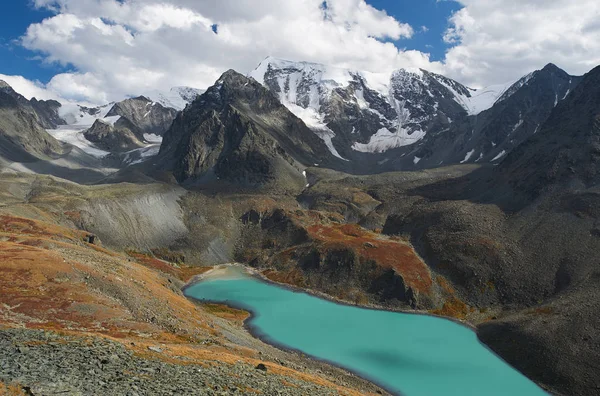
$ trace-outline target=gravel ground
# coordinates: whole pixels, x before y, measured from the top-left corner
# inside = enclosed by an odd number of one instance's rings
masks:
[[[28,395],[190,395],[241,395],[245,394],[284,395],[332,395],[337,393],[327,388],[293,378],[276,375],[246,364],[210,366],[172,364],[157,360],[146,359],[135,356],[121,344],[98,338],[68,337],[45,331],[17,329],[0,330],[0,380],[7,384],[19,383]]]

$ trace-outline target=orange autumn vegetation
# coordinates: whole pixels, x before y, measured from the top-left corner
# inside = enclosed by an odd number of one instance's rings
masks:
[[[307,227],[310,237],[324,244],[326,248],[341,246],[355,250],[362,257],[375,262],[385,268],[392,268],[401,275],[408,286],[421,293],[430,293],[433,284],[430,272],[427,266],[410,245],[400,240],[384,237],[374,232],[366,230],[355,224],[333,224],[329,225],[313,224]]]
[[[305,287],[305,281],[301,269],[295,268],[289,271],[277,271],[272,269],[268,269],[262,272],[262,275],[273,282],[286,284],[301,287]]]
[[[203,308],[208,312],[214,315],[225,319],[234,321],[238,322],[242,322],[250,316],[248,312],[241,310],[232,308],[224,305],[218,304],[203,304]]]
[[[178,265],[162,260],[156,258],[148,254],[132,251],[131,250],[126,252],[130,257],[134,258],[137,262],[145,266],[173,276],[185,282],[191,280],[194,276],[202,274],[210,270],[213,267],[194,267],[183,265]]]
[[[8,385],[2,382],[0,382],[0,396],[26,396],[26,394],[22,387],[18,384],[12,384]]]
[[[470,307],[457,297],[454,289],[446,279],[440,276],[436,277],[436,281],[445,295],[446,300],[442,308],[430,311],[432,314],[460,319],[465,319],[468,314],[471,310]]]

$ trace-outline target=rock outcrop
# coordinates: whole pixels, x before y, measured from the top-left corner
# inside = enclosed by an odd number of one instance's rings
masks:
[[[137,137],[141,134],[138,128],[125,118],[120,118],[115,124],[111,124],[103,119],[99,119],[95,121],[91,128],[85,131],[84,135],[86,139],[93,143],[98,147],[109,152],[120,152],[133,150],[144,146],[144,143]]]
[[[166,107],[143,96],[122,101],[115,104],[106,115],[106,117],[119,117],[127,119],[136,128],[136,133],[139,140],[144,140],[143,134],[152,134],[162,136],[170,127],[178,111],[172,108]]]

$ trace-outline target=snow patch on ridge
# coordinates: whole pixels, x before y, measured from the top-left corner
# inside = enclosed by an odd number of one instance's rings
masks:
[[[481,89],[474,89],[468,88],[470,92],[470,96],[465,95],[457,91],[451,86],[441,79],[437,79],[437,81],[453,93],[455,101],[461,105],[466,110],[469,115],[476,115],[490,108],[506,93],[508,89],[514,85],[514,82],[489,86]]]
[[[471,158],[475,151],[475,149],[472,150],[466,154],[465,158],[463,159],[465,160],[460,161],[461,164],[466,163]]]
[[[114,126],[117,121],[122,117],[118,115],[115,116],[113,116],[101,118],[99,120],[103,122],[112,126]]]
[[[490,162],[493,162],[498,160],[504,156],[505,154],[506,156],[506,151],[504,150],[502,150],[497,156],[493,158]]]
[[[162,143],[163,137],[158,135],[145,133],[143,136],[144,138],[148,143],[158,144]]]
[[[303,120],[308,127],[312,129],[315,134],[324,141],[331,154],[340,159],[347,161],[349,161],[341,156],[333,144],[332,139],[336,136],[334,132],[325,125],[320,114],[312,108],[304,108],[289,102],[282,97],[282,102],[294,115]]]

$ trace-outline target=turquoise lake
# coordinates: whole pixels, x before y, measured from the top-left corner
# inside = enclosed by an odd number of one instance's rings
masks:
[[[225,303],[246,309],[254,313],[249,325],[266,342],[301,351],[306,354],[347,369],[386,388],[392,392],[408,396],[432,395],[493,396],[547,395],[544,391],[510,366],[479,342],[473,331],[452,321],[423,315],[398,313],[366,309],[338,304],[304,293],[292,291],[248,276],[235,276],[201,281],[186,289],[185,294],[193,299]]]

